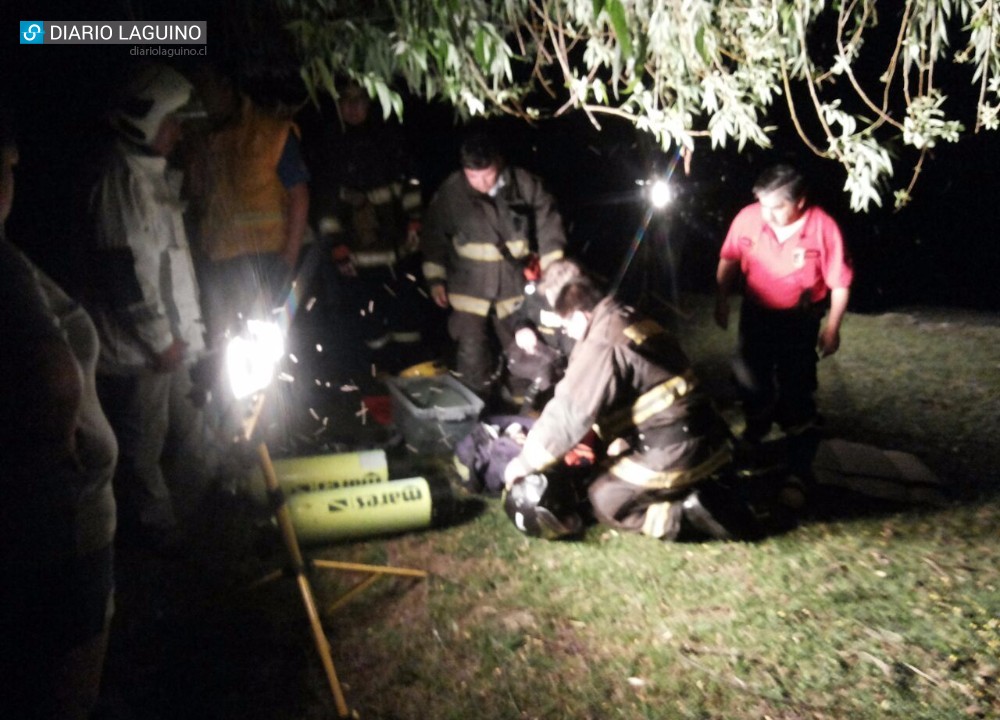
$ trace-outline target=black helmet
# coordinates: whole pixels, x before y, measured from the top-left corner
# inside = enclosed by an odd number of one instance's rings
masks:
[[[543,474],[532,474],[516,480],[504,494],[504,509],[516,528],[528,536],[555,539],[574,535],[580,532],[583,526],[582,518],[577,512],[577,505],[573,483],[566,478],[562,478],[562,482],[549,483],[548,478]]]

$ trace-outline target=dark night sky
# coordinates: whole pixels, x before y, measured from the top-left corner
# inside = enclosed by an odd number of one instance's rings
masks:
[[[1000,311],[1000,251],[997,247],[1000,237],[1000,133],[966,137],[959,145],[939,148],[921,176],[911,206],[899,213],[880,211],[862,215],[850,214],[842,191],[843,173],[836,164],[814,162],[798,141],[778,139],[775,153],[754,150],[742,155],[698,146],[691,176],[678,178],[679,199],[666,218],[648,236],[654,252],[664,252],[665,243],[679,260],[677,285],[684,289],[704,289],[710,286],[716,254],[729,220],[750,198],[750,186],[756,172],[777,156],[802,159],[811,180],[812,194],[842,222],[857,264],[857,281],[852,307],[856,310],[880,310],[912,305],[941,305]],[[15,11],[27,19],[122,19],[122,14],[92,10],[97,4],[36,3],[33,10],[4,10],[3,94],[16,110],[22,154],[17,199],[9,227],[11,235],[61,281],[71,277],[76,263],[74,227],[79,224],[71,203],[100,129],[99,118],[108,92],[118,78],[137,62],[125,46],[19,46],[14,39]],[[571,243],[585,259],[605,269],[617,265],[643,213],[633,183],[664,157],[626,127],[609,124],[599,134],[580,116],[553,121],[534,128],[512,122],[503,124],[510,158],[541,173],[558,198],[571,229]],[[448,109],[415,103],[408,106],[405,129],[420,165],[426,190],[433,187],[454,165],[457,136]],[[211,61],[225,59],[213,42],[211,21],[208,47]],[[203,19],[205,11],[195,11],[187,19]]]

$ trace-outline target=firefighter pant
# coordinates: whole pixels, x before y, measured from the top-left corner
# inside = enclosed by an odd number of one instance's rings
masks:
[[[113,612],[113,549],[108,546],[82,555],[73,555],[42,563],[27,550],[14,557],[3,557],[4,582],[0,589],[0,637],[3,641],[0,663],[4,686],[0,693],[0,718],[87,718],[97,702],[109,628]]]
[[[442,311],[430,300],[422,289],[419,262],[406,257],[394,266],[357,267],[356,275],[342,275],[327,261],[328,270],[324,278],[325,308],[330,315],[329,323],[351,348],[347,366],[353,368],[353,363],[363,358],[360,368],[366,370],[373,364],[380,371],[396,374],[407,367],[438,356],[432,324],[441,321],[437,314]]]
[[[622,480],[609,473],[603,473],[588,487],[588,496],[596,519],[603,524],[622,531],[640,533],[666,541],[676,539],[681,529],[682,504],[688,490],[644,488]]]
[[[492,311],[488,317],[453,309],[448,322],[449,334],[456,344],[456,355],[455,364],[459,379],[476,394],[485,397],[489,392],[493,373],[497,367],[500,349],[507,346],[514,339],[510,319],[499,319]]]
[[[680,532],[684,500],[689,492],[708,478],[728,468],[731,460],[729,445],[723,438],[720,419],[712,412],[702,417],[690,415],[683,425],[647,430],[630,441],[635,450],[608,459],[602,466],[603,470],[589,487],[588,494],[596,519],[616,529],[640,533],[663,540],[675,540]]]

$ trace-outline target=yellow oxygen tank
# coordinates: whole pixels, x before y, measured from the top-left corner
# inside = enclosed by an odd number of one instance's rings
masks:
[[[400,532],[432,526],[440,522],[447,516],[452,499],[449,488],[431,484],[422,476],[373,484],[349,486],[311,492],[299,492],[288,496],[286,500],[298,540],[304,544],[310,544]]]
[[[287,495],[370,485],[389,481],[389,472],[387,458],[384,450],[366,450],[364,451],[278,459],[273,461],[276,476],[283,492]],[[258,468],[256,472],[256,480],[263,484],[263,476]]]

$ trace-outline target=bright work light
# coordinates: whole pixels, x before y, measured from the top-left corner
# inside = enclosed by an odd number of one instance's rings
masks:
[[[657,179],[650,184],[650,202],[653,207],[660,210],[670,203],[673,198],[672,190],[670,186],[665,180]]]
[[[226,364],[232,390],[236,398],[244,398],[267,387],[272,381],[276,365],[284,353],[283,333],[278,323],[256,320],[248,320],[246,331],[242,334],[231,339],[226,349]]]

